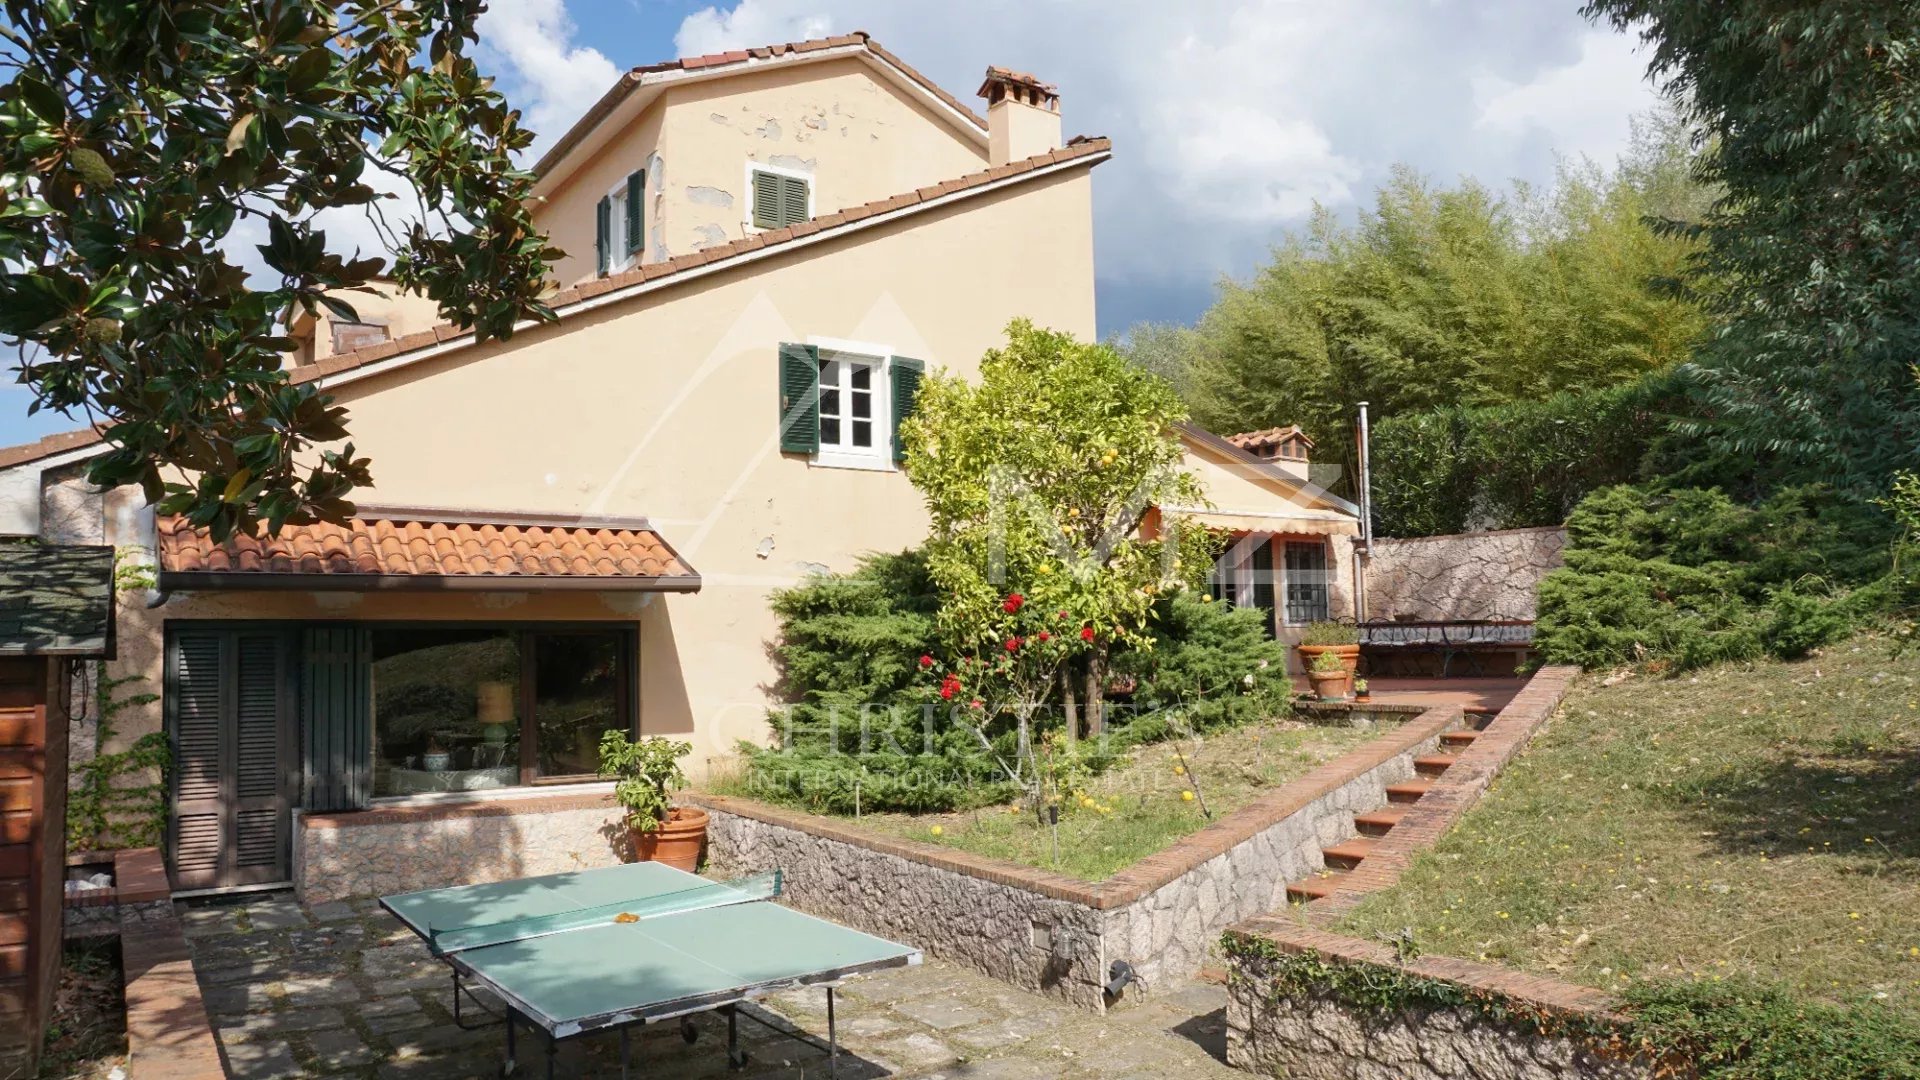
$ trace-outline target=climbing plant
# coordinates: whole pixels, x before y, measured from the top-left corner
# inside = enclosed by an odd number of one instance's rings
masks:
[[[92,759],[74,767],[68,795],[67,836],[69,850],[108,850],[155,845],[163,834],[166,817],[166,771],[171,762],[170,748],[164,732],[147,733],[123,750],[109,753],[103,750],[116,733],[115,717],[126,710],[159,701],[158,695],[148,692],[121,693],[121,689],[144,681],[138,676],[111,678],[100,674],[94,692],[98,718],[94,742],[96,752]]]

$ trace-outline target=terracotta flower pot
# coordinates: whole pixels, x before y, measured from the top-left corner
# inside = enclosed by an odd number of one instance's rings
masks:
[[[1314,658],[1321,653],[1332,653],[1339,657],[1346,675],[1350,678],[1356,675],[1362,647],[1357,644],[1349,645],[1300,645],[1295,647],[1300,655],[1303,666],[1310,670]]]
[[[1312,685],[1314,694],[1319,700],[1329,702],[1346,700],[1349,675],[1343,670],[1327,672],[1309,671],[1308,677]]]
[[[657,861],[691,873],[696,870],[704,846],[709,819],[708,812],[696,807],[674,807],[669,811],[668,820],[655,831],[643,832],[629,826],[637,861]]]

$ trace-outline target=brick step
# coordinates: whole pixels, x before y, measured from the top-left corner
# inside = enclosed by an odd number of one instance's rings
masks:
[[[1387,785],[1385,789],[1390,802],[1399,803],[1414,803],[1432,789],[1432,780],[1417,779],[1409,781]]]
[[[1407,811],[1406,806],[1389,806],[1355,815],[1354,820],[1357,828],[1364,835],[1376,837],[1386,834],[1400,821]]]
[[[1473,743],[1480,733],[1475,730],[1458,730],[1443,733],[1441,737],[1441,743],[1445,746],[1457,749],[1463,748]]]
[[[1463,713],[1468,716],[1485,717],[1490,718],[1497,715],[1500,709],[1494,706],[1481,705],[1463,706]]]
[[[1344,872],[1331,871],[1297,882],[1287,884],[1286,894],[1290,902],[1304,903],[1330,895],[1338,886],[1340,879],[1346,876]]]
[[[1436,777],[1446,772],[1450,766],[1454,764],[1456,760],[1455,756],[1448,754],[1435,754],[1415,758],[1414,763],[1417,772],[1426,777]]]
[[[1352,869],[1364,860],[1378,841],[1376,837],[1366,836],[1357,836],[1323,849],[1323,857],[1327,867],[1345,870]]]

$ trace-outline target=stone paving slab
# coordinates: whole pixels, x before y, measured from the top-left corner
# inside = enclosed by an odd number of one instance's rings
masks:
[[[383,1080],[467,1080],[498,1075],[505,1042],[499,1027],[471,1033],[454,1026],[450,1009],[451,978],[416,939],[367,901],[336,902],[307,909],[279,896],[232,904],[178,905],[229,1076],[246,1080],[301,1076]],[[840,1075],[848,1080],[897,1076],[922,1080],[987,1080],[1242,1077],[1223,1063],[1225,988],[1200,982],[1173,988],[1142,1004],[1099,1017],[939,961],[848,980],[839,993]],[[749,1067],[735,1073],[726,1067],[724,1017],[696,1017],[698,1039],[689,1046],[673,1024],[631,1032],[637,1075],[678,1080],[811,1080],[825,1075],[825,1052],[744,1020],[738,1026]],[[780,993],[752,1008],[757,1017],[825,1040],[825,991],[809,988]],[[572,1078],[617,1077],[618,1035],[598,1035],[562,1044],[556,1074]],[[518,1056],[526,1076],[543,1077],[544,1041],[523,1031]]]

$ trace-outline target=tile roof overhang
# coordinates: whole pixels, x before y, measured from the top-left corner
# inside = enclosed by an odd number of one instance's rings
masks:
[[[1274,482],[1305,498],[1322,503],[1335,513],[1345,518],[1357,521],[1360,510],[1357,505],[1236,444],[1229,439],[1189,422],[1175,424],[1176,435],[1191,445],[1208,448],[1236,462],[1236,471],[1250,479]],[[1204,512],[1196,509],[1188,512]]]
[[[785,254],[1008,187],[1097,165],[1111,158],[1111,141],[1105,137],[1075,136],[1063,148],[865,204],[658,263],[650,263],[569,288],[546,298],[561,323],[571,316],[659,289],[751,266],[763,258]],[[287,372],[291,382],[333,385],[476,345],[473,331],[442,322],[432,328],[330,357]],[[0,470],[37,462],[43,468],[84,460],[109,450],[102,427],[96,426],[44,437],[32,443],[0,448]],[[515,329],[534,329],[544,324],[528,320]]]
[[[572,174],[574,162],[587,160],[607,135],[601,128],[619,129],[639,115],[661,87],[674,83],[725,77],[781,65],[804,64],[845,56],[860,57],[895,84],[925,97],[936,112],[944,114],[958,133],[984,147],[987,136],[987,122],[964,103],[871,38],[864,30],[847,34],[683,58],[631,68],[576,121],[534,165],[536,196],[549,195]]]
[[[1298,440],[1311,449],[1316,444],[1297,424],[1223,436],[1225,440],[1245,450],[1256,453],[1270,451],[1291,440]]]
[[[64,546],[27,541],[0,544],[0,656],[51,656],[112,657],[115,651],[114,550],[111,546]]]
[[[592,519],[545,515],[365,507],[347,522],[285,526],[277,536],[240,536],[220,543],[179,516],[163,518],[157,523],[158,586],[163,590],[226,589],[371,590],[485,590],[518,592],[552,590],[697,592],[701,578],[645,519]]]

